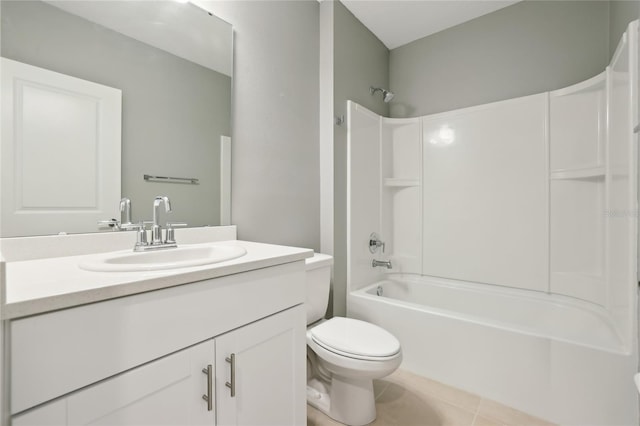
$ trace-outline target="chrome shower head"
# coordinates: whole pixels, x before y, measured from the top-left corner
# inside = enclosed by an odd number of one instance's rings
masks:
[[[373,95],[378,91],[381,91],[383,95],[383,101],[386,103],[390,102],[394,97],[395,95],[394,93],[385,89],[379,88],[374,88],[372,85],[370,88],[370,94]]]

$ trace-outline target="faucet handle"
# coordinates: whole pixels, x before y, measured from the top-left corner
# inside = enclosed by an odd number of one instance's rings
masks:
[[[136,247],[148,245],[147,234],[146,230],[143,225],[138,228],[138,229],[136,237]]]
[[[167,225],[166,232],[166,238],[165,242],[169,244],[174,244],[176,243],[175,238],[174,228],[177,227],[186,227],[187,225],[186,223],[176,222],[167,222],[166,227]]]
[[[182,227],[186,227],[187,225],[187,223],[181,222],[167,222],[166,225],[169,228]]]
[[[120,225],[120,229],[123,230],[135,230],[144,229],[144,225],[141,223],[124,223]]]
[[[108,227],[114,230],[119,230],[121,225],[119,221],[117,219],[113,218],[112,219],[106,220],[101,220],[97,222],[99,228],[104,228]]]
[[[144,221],[133,224],[127,224],[124,229],[131,230],[135,229],[137,231],[136,236],[136,242],[134,247],[134,251],[144,246],[148,246],[147,238],[147,234]]]
[[[377,252],[378,248],[382,247],[382,251],[384,254],[385,248],[385,244],[382,240],[381,242],[379,235],[374,232],[370,234],[369,245],[369,251],[373,254]]]

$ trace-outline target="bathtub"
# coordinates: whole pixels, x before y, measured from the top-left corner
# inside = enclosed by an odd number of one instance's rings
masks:
[[[402,368],[424,376],[505,404],[538,417],[560,424],[591,425],[638,425],[638,402],[632,377],[638,366],[634,353],[617,332],[606,311],[589,303],[562,296],[481,284],[406,274],[388,274],[387,279],[348,293],[348,316],[377,324],[394,334],[401,342],[403,353]]]

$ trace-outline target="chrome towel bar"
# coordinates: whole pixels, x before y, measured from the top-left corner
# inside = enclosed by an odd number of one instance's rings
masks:
[[[149,181],[173,183],[199,184],[199,179],[195,178],[170,177],[164,176],[155,176],[144,174],[144,180]]]

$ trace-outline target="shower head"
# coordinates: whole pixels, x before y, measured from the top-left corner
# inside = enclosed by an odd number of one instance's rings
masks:
[[[370,94],[373,95],[378,91],[381,91],[383,95],[383,99],[385,103],[391,102],[390,101],[394,98],[395,94],[392,92],[385,89],[379,88],[374,88],[372,85],[370,88]]]

